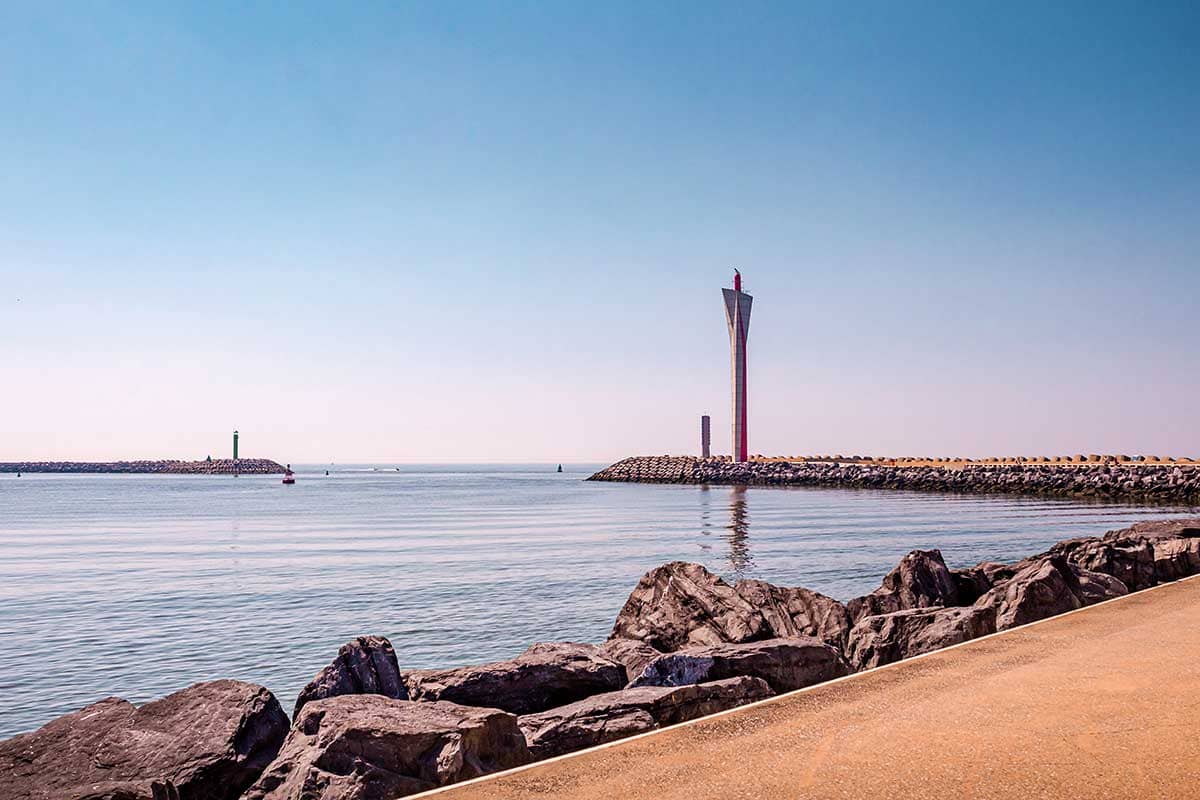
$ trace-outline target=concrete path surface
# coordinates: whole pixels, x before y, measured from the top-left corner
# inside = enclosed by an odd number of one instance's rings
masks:
[[[1200,579],[1190,579],[724,714],[431,793],[441,800],[508,800],[518,798],[701,800],[708,798],[1005,798],[1200,798]]]

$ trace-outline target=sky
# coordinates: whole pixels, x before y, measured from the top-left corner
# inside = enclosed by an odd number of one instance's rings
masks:
[[[749,448],[756,453],[967,456],[1110,453],[1200,456],[1200,336],[1200,8],[1193,3],[1022,2],[700,3],[16,3],[0,0],[0,460],[227,457],[233,428],[241,431],[241,454],[297,463],[376,461],[610,461],[633,454],[697,453],[700,414],[712,415],[715,451],[729,452],[729,351],[721,293],[736,265],[755,300],[749,336]]]

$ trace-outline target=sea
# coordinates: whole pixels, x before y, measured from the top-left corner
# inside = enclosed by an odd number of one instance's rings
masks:
[[[1099,534],[1139,520],[1181,514],[1184,509],[1013,497],[808,488],[649,485],[585,482],[603,464],[473,465],[339,464],[299,466],[295,485],[283,486],[279,476],[0,474],[0,739],[26,732],[99,699],[118,695],[139,704],[203,680],[234,678],[266,685],[289,712],[299,690],[354,636],[377,633],[391,639],[402,668],[454,666],[513,657],[537,641],[603,642],[628,594],[644,572],[672,559],[699,562],[730,580],[751,576],[784,585],[802,585],[843,600],[871,591],[907,550],[938,547],[951,566],[1020,559],[1064,538]]]

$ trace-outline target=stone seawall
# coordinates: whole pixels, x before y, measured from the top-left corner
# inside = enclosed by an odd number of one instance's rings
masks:
[[[1111,463],[1059,465],[1049,464],[983,465],[966,464],[960,467],[918,466],[900,467],[859,464],[796,462],[769,460],[735,463],[719,458],[703,459],[685,456],[646,456],[627,458],[589,477],[593,481],[688,484],[764,485],[1020,494],[1059,497],[1087,497],[1108,500],[1200,505],[1200,469],[1196,465]]]
[[[155,460],[104,462],[0,462],[0,473],[54,473],[173,474],[282,474],[285,470],[283,465],[268,459],[218,459],[210,461]]]

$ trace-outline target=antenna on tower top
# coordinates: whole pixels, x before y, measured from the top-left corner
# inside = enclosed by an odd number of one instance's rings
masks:
[[[734,287],[733,287],[735,291],[741,291],[741,278],[740,273],[735,267],[734,283]]]

